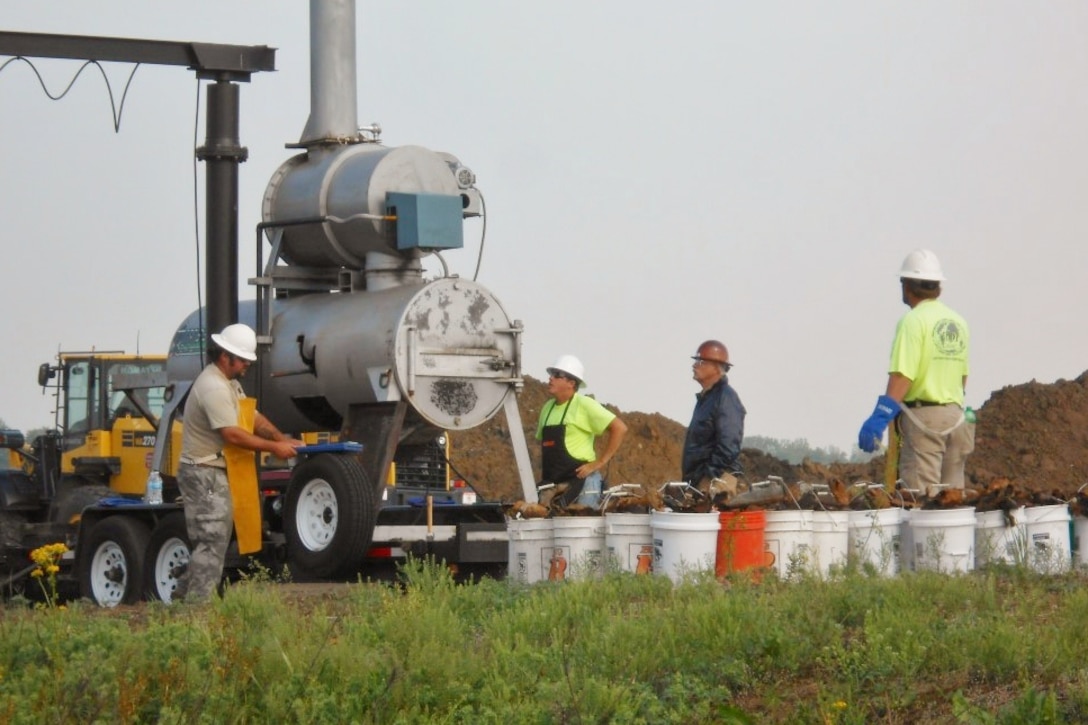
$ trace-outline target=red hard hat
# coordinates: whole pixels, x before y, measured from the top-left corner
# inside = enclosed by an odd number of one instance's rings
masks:
[[[724,344],[716,340],[707,340],[699,346],[696,354],[692,359],[702,359],[724,364],[729,362],[728,350]]]

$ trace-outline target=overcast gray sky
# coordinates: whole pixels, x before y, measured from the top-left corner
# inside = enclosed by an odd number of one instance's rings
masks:
[[[624,411],[658,412],[686,424],[695,392],[689,357],[705,337],[725,340],[736,366],[730,377],[748,410],[746,433],[849,448],[884,387],[893,326],[903,312],[896,273],[906,252],[924,245],[939,254],[947,279],[943,299],[967,317],[973,337],[968,404],[979,407],[1002,386],[1075,377],[1088,368],[1083,321],[1088,227],[1088,4],[1081,2],[671,2],[555,0],[548,2],[360,2],[358,6],[359,121],[380,121],[387,146],[414,144],[455,154],[476,172],[490,212],[480,279],[524,325],[525,372],[539,378],[558,354],[573,353],[584,360],[590,393]],[[53,406],[35,385],[36,366],[65,348],[164,352],[176,326],[197,304],[192,162],[197,97],[194,73],[180,68],[139,67],[115,135],[103,79],[89,68],[62,102],[47,101],[29,67],[17,62],[0,74],[0,211],[4,256],[0,277],[7,309],[0,319],[4,378],[0,418],[22,429],[48,424]],[[241,136],[250,158],[241,168],[241,274],[254,274],[253,232],[265,186],[302,132],[309,110],[307,3],[302,0],[195,0],[164,4],[138,0],[5,0],[0,29],[276,46],[278,73],[257,74],[241,93]],[[470,277],[475,269],[481,225],[469,220],[464,250],[446,255],[452,271]],[[36,61],[52,91],[62,90],[79,65],[73,62]],[[130,68],[110,63],[106,70],[118,98]]]

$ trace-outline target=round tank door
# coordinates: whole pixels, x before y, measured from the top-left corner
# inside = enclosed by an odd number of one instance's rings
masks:
[[[464,430],[486,422],[502,407],[506,394],[514,394],[512,377],[520,367],[520,340],[501,304],[485,287],[473,282],[456,278],[443,278],[428,284],[409,302],[396,329],[394,345],[394,376],[404,398],[430,423],[447,430]]]

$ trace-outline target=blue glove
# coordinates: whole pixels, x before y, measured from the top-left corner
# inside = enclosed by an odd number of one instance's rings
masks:
[[[859,433],[858,444],[860,449],[866,452],[874,452],[879,445],[884,432],[888,425],[900,411],[901,407],[899,403],[887,395],[881,395],[872,414],[863,424]]]

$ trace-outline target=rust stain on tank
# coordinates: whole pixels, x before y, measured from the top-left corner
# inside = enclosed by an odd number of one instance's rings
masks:
[[[416,312],[412,317],[411,323],[417,330],[424,331],[429,331],[431,327],[430,317],[431,311],[430,309],[423,309]]]
[[[477,291],[474,298],[471,302],[468,309],[469,315],[469,320],[474,328],[479,328],[482,324],[485,315],[490,308],[490,302],[485,295]]]
[[[468,381],[452,379],[441,379],[434,382],[431,388],[430,402],[438,409],[451,416],[461,416],[470,412],[477,406],[478,398],[474,385]]]
[[[487,296],[478,290],[472,290],[466,293],[467,314],[462,318],[460,327],[464,332],[484,338],[489,332],[485,323],[488,312],[491,306],[491,301]]]

